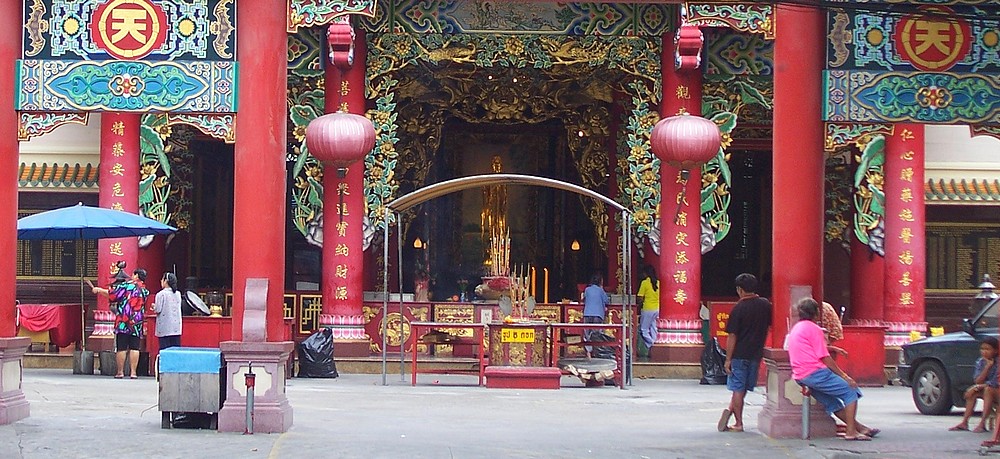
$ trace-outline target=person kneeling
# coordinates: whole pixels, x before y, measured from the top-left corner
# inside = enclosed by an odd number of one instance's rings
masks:
[[[822,328],[815,322],[819,314],[819,303],[811,298],[805,298],[796,303],[796,310],[800,319],[793,327],[788,336],[787,345],[793,378],[801,385],[808,387],[813,397],[823,405],[828,413],[834,415],[846,424],[845,440],[854,441],[867,441],[879,433],[878,429],[868,427],[856,420],[858,400],[862,395],[855,381],[839,368],[835,360],[830,355]]]

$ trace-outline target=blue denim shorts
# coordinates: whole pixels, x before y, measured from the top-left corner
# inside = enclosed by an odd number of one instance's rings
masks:
[[[844,379],[835,374],[828,368],[822,368],[797,381],[799,384],[807,386],[810,390],[813,397],[825,407],[827,413],[831,414],[844,408],[848,405],[857,401],[862,395],[860,389],[851,387]]]
[[[731,362],[731,372],[727,377],[727,389],[734,392],[750,392],[755,388],[758,377],[758,372],[761,360],[734,359]]]

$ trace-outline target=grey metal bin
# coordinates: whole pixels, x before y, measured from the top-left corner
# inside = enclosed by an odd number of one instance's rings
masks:
[[[161,414],[161,428],[172,428],[176,416],[182,413],[205,413],[211,416],[210,428],[217,428],[217,415],[223,404],[226,393],[224,389],[225,378],[222,372],[223,365],[221,351],[216,348],[194,348],[176,347],[162,350],[159,355],[159,390],[158,403]]]

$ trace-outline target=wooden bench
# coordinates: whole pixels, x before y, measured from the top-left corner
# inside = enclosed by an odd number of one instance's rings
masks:
[[[486,383],[487,388],[539,389],[559,389],[562,372],[559,368],[551,367],[494,366],[489,366],[485,369]]]

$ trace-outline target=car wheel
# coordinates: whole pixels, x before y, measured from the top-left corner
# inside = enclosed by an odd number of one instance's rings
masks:
[[[919,412],[923,414],[934,415],[942,415],[951,411],[952,406],[950,382],[946,373],[939,363],[931,361],[923,363],[917,367],[911,384],[913,400]]]

